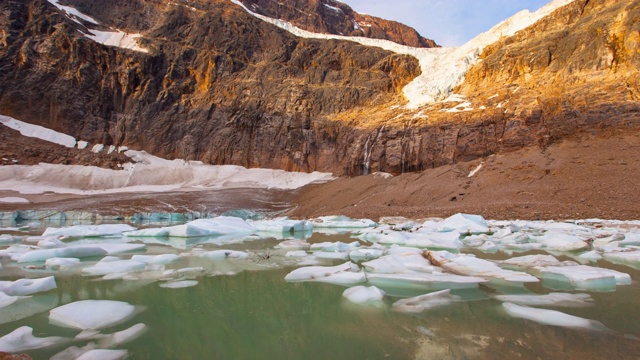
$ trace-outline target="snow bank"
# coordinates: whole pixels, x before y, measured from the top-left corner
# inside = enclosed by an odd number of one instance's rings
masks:
[[[319,172],[307,173],[298,173],[267,169],[249,169],[239,166],[225,165],[221,166],[207,165],[197,161],[167,160],[150,155],[143,151],[128,150],[124,153],[134,160],[136,164],[125,164],[123,170],[114,170],[88,166],[49,164],[42,163],[34,166],[8,166],[0,167],[0,190],[11,190],[26,194],[36,194],[47,192],[87,195],[128,192],[160,192],[181,189],[199,190],[239,188],[297,189],[308,184],[333,180],[332,174]]]
[[[76,139],[71,136],[49,129],[44,127],[23,122],[7,116],[0,115],[0,121],[3,125],[20,132],[23,136],[36,138],[61,145],[70,148],[74,148],[76,145]]]

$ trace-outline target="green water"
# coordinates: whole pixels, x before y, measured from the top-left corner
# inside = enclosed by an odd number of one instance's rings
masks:
[[[504,312],[500,302],[487,297],[497,289],[482,285],[476,289],[455,292],[466,300],[430,310],[416,316],[392,312],[389,306],[399,297],[389,296],[383,308],[369,308],[350,304],[342,296],[345,287],[319,283],[288,283],[283,280],[286,274],[296,267],[276,266],[278,252],[269,259],[256,258],[237,275],[195,276],[199,283],[195,287],[176,289],[162,288],[150,280],[100,280],[71,273],[56,275],[57,289],[33,297],[42,306],[58,306],[78,300],[93,299],[121,300],[142,308],[134,318],[122,324],[101,331],[106,334],[125,329],[137,323],[145,323],[149,330],[140,337],[118,348],[129,350],[129,359],[511,359],[595,359],[610,358],[631,359],[640,357],[640,341],[632,337],[640,335],[639,309],[640,297],[640,271],[627,267],[605,263],[600,264],[630,274],[634,280],[631,286],[618,286],[616,292],[592,293],[596,306],[585,308],[552,308],[570,314],[600,321],[612,331],[606,332],[581,330],[541,325],[527,320],[512,318]],[[48,311],[42,311],[34,315],[0,325],[0,334],[6,334],[23,325],[32,326],[36,336],[61,336],[73,338],[79,331],[48,324]],[[267,253],[277,242],[272,240],[259,240],[225,247]],[[35,359],[45,359],[71,346],[84,346],[89,340],[72,342],[43,350],[27,351]],[[345,235],[314,235],[309,242],[328,241],[353,241]],[[147,246],[146,253],[179,253],[179,250],[159,245]],[[2,280],[13,279],[24,276],[19,269],[5,266]],[[167,267],[212,266],[198,259],[189,260]],[[540,283],[526,287],[536,293],[549,293]],[[30,272],[31,277],[41,277],[50,273]],[[386,289],[391,295],[403,293],[398,289]],[[415,290],[406,292],[406,296],[422,294]],[[210,250],[221,248],[208,244],[203,248]],[[235,268],[220,268],[220,273]]]

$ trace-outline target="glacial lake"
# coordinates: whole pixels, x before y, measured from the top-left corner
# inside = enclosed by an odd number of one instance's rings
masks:
[[[522,284],[482,283],[475,287],[451,290],[457,301],[412,314],[393,311],[391,304],[398,300],[423,294],[433,291],[409,286],[378,286],[387,293],[382,302],[375,306],[354,304],[342,296],[346,286],[317,282],[286,282],[285,276],[301,266],[284,255],[291,250],[275,248],[286,238],[255,238],[230,240],[213,237],[163,240],[146,240],[144,249],[117,254],[119,259],[129,259],[135,255],[182,254],[178,260],[160,267],[109,278],[82,275],[79,269],[99,262],[102,256],[83,258],[81,268],[54,269],[38,263],[25,265],[3,257],[0,281],[55,276],[56,288],[0,308],[0,337],[22,326],[31,326],[35,337],[59,336],[70,339],[42,349],[22,351],[37,359],[47,359],[70,347],[101,346],[100,336],[77,340],[80,330],[53,325],[49,320],[50,309],[77,301],[92,299],[121,301],[136,306],[136,315],[117,325],[101,329],[99,334],[109,334],[130,328],[136,324],[145,324],[145,332],[113,348],[126,350],[128,359],[501,359],[511,358],[534,359],[594,359],[611,358],[630,359],[640,357],[640,284],[640,271],[633,267],[600,260],[587,264],[629,274],[632,280],[630,285],[619,285],[612,289],[589,291],[559,287],[548,281]],[[540,307],[600,322],[607,328],[602,331],[549,325],[510,316],[492,295],[529,293],[546,294],[555,291],[590,294],[593,306],[581,307],[544,306]],[[356,240],[349,233],[315,232],[294,236],[313,244],[331,242],[351,243]],[[525,255],[548,254],[543,250],[486,253],[464,246],[460,252],[473,254],[481,259],[502,260]],[[248,253],[246,258],[214,261],[194,255],[221,249]],[[112,236],[101,238],[78,238],[64,241],[68,244],[76,242],[137,243],[141,240]],[[181,288],[164,288],[161,283],[196,280],[196,286]],[[20,236],[41,235],[43,229],[31,228],[26,231],[0,231]],[[316,266],[332,266],[343,264],[345,260],[318,259]],[[187,269],[168,281],[159,274],[172,270]],[[576,259],[556,252],[555,257],[562,261]],[[361,246],[372,246],[370,242],[359,240]]]

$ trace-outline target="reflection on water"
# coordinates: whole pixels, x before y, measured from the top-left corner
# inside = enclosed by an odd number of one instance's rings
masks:
[[[145,308],[133,320],[102,331],[107,334],[126,329],[140,322],[150,329],[144,335],[117,348],[127,349],[131,359],[476,359],[576,359],[631,358],[640,353],[640,327],[636,315],[640,300],[639,271],[628,267],[602,262],[606,267],[626,272],[635,280],[630,286],[619,286],[612,292],[590,292],[596,303],[594,307],[557,309],[569,314],[602,322],[612,332],[600,332],[548,326],[509,316],[502,308],[501,302],[490,298],[492,294],[550,293],[544,282],[515,286],[494,281],[472,288],[451,290],[461,300],[412,316],[391,311],[391,304],[399,298],[425,294],[424,290],[399,287],[381,286],[388,294],[383,308],[365,308],[348,303],[342,298],[343,287],[320,283],[288,283],[283,280],[292,267],[283,264],[282,254],[273,249],[278,240],[257,240],[226,244],[224,248],[263,254],[273,251],[269,257],[259,256],[241,266],[232,262],[213,263],[198,257],[182,258],[175,268],[189,268],[183,278],[198,280],[197,286],[177,289],[161,288],[154,276],[100,281],[71,272],[57,273],[57,289],[22,300],[0,311],[0,334],[6,334],[23,325],[32,326],[37,337],[52,336],[75,337],[79,331],[49,325],[48,309],[78,300],[99,299],[124,301]],[[198,246],[204,251],[220,249],[219,245],[205,238],[178,244],[157,242],[148,244],[146,254],[175,253]],[[71,346],[84,346],[93,340],[75,340],[43,350],[28,351],[36,359],[47,358]],[[315,234],[307,241],[314,243],[329,241],[352,242],[348,235]],[[3,270],[3,280],[19,277],[9,267]],[[485,255],[478,252],[478,257],[507,258],[504,254]],[[33,276],[49,275],[45,272]]]

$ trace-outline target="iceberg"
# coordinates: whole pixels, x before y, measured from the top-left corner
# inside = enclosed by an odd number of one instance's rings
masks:
[[[33,328],[27,326],[23,326],[16,329],[10,333],[0,338],[0,351],[14,353],[28,350],[39,349],[55,345],[69,339],[67,339],[60,337],[49,337],[39,338],[33,336]]]
[[[81,237],[100,237],[114,235],[119,235],[125,232],[137,230],[137,229],[126,224],[105,224],[101,225],[77,225],[68,227],[58,228],[51,227],[46,229],[42,236],[50,236]]]
[[[180,256],[173,254],[163,254],[159,255],[132,255],[131,260],[143,262],[147,264],[158,265],[164,265],[172,263],[178,261],[180,258]]]
[[[313,251],[339,252],[344,252],[352,250],[361,246],[360,242],[355,241],[347,244],[339,241],[337,242],[325,242],[312,244],[310,248]]]
[[[93,329],[98,330],[119,324],[131,318],[135,313],[135,307],[127,302],[107,300],[83,300],[64,305],[51,310],[49,316],[50,323],[55,325],[74,328],[82,330]]]
[[[382,306],[384,305],[383,300],[385,295],[384,291],[374,286],[367,287],[365,286],[358,286],[346,289],[343,293],[343,296],[351,302],[357,304],[363,305]]]
[[[123,235],[130,237],[194,237],[209,236],[236,235],[240,234],[245,235],[254,234],[257,230],[244,220],[236,217],[231,217],[221,216],[210,219],[200,219],[192,221],[182,225],[168,227],[147,229],[127,232]]]
[[[417,273],[395,274],[366,273],[368,283],[383,288],[402,288],[417,289],[435,291],[446,289],[460,289],[477,288],[479,283],[484,283],[488,281],[484,278],[441,273]]]
[[[419,296],[396,301],[392,306],[392,310],[404,313],[417,314],[429,309],[450,304],[451,303],[460,300],[460,297],[450,294],[450,289],[447,289],[439,291]]]
[[[576,294],[568,293],[559,293],[555,292],[543,295],[531,294],[509,295],[493,295],[492,297],[500,301],[505,302],[514,303],[519,305],[532,306],[545,306],[568,307],[586,307],[594,305],[595,303],[591,296],[592,295],[581,293]]]
[[[491,233],[489,226],[485,219],[481,216],[477,215],[464,214],[458,213],[448,218],[437,224],[437,232],[449,232],[454,231],[463,234],[484,234]],[[426,223],[422,225],[426,227],[431,226],[431,223]]]
[[[503,280],[509,282],[523,283],[528,282],[540,282],[537,278],[526,273],[522,272],[503,269],[493,262],[468,255],[456,255],[445,252],[433,252],[427,251],[426,253],[431,263],[435,263],[447,271],[456,274],[468,276],[474,276],[493,279]]]
[[[72,247],[68,247],[51,249],[35,250],[29,251],[17,257],[17,262],[21,263],[42,262],[54,258],[79,258],[97,256],[102,256],[108,254],[108,251],[98,246],[76,246]]]
[[[296,239],[294,240],[286,240],[281,242],[277,245],[274,247],[277,249],[289,249],[294,250],[296,249],[305,250],[310,248],[311,244],[303,240]]]
[[[362,263],[362,265],[366,273],[375,273],[398,274],[422,272],[423,273],[431,273],[438,270],[438,268],[434,266],[426,259],[418,253],[409,252],[383,256],[377,259]]]
[[[123,359],[127,356],[128,352],[127,350],[121,350],[99,349],[93,349],[85,352],[75,359],[78,360],[118,360]]]
[[[381,257],[384,253],[384,250],[380,249],[374,249],[368,248],[370,249],[359,249],[353,250],[349,252],[349,258],[353,261],[367,261]]]
[[[61,268],[68,267],[72,267],[81,264],[80,259],[76,258],[51,258],[44,262],[44,264],[48,266]]]
[[[543,279],[554,281],[567,282],[576,289],[581,290],[614,290],[617,285],[627,285],[631,284],[631,278],[628,274],[608,269],[600,268],[584,265],[577,265],[573,266],[554,266],[542,268],[541,272]]]
[[[600,322],[575,316],[552,310],[534,308],[525,306],[522,306],[507,302],[502,304],[507,313],[512,316],[529,320],[542,324],[547,325],[576,328],[581,328],[600,331],[607,331],[608,329]]]
[[[144,262],[133,260],[118,260],[114,261],[101,261],[93,266],[87,267],[82,270],[82,274],[87,276],[100,275],[104,275],[118,273],[126,273],[136,271],[144,270],[146,266]]]
[[[640,270],[640,250],[634,250],[632,251],[624,251],[608,252],[603,254],[602,256],[604,259],[612,262],[630,266]]]
[[[166,282],[159,285],[160,287],[165,288],[169,288],[173,289],[191,287],[196,286],[199,282],[195,280],[183,280],[181,281],[176,281]]]
[[[292,282],[314,281],[330,283],[340,285],[354,285],[366,282],[366,275],[360,271],[357,265],[350,262],[343,263],[344,264],[332,267],[314,266],[304,267],[294,270],[285,276],[285,281]]]
[[[249,221],[248,223],[256,229],[257,231],[262,232],[282,234],[293,234],[297,232],[305,232],[312,231],[314,225],[310,222],[305,220],[292,220],[286,217],[282,218],[278,218],[270,220],[261,220]]]
[[[29,296],[16,296],[8,295],[0,290],[0,308],[2,308],[8,306],[21,299],[29,298]]]
[[[351,229],[366,228],[375,227],[377,224],[371,220],[367,219],[360,219],[354,220],[348,217],[344,216],[325,216],[310,220],[314,228],[332,228]]]
[[[57,287],[54,276],[36,279],[21,279],[14,281],[0,281],[0,291],[1,291],[8,295],[17,296],[23,296],[48,291]]]

